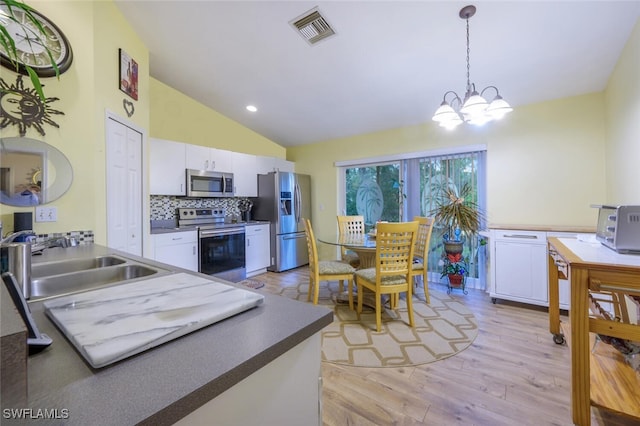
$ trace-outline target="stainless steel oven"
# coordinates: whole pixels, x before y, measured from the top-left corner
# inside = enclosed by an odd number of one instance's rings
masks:
[[[199,229],[199,272],[217,277],[234,282],[242,281],[246,278],[245,257],[245,226],[239,227],[212,228],[204,226]]]
[[[234,282],[238,282],[246,279],[245,247],[245,229],[244,224],[225,223],[226,212],[224,208],[177,208],[178,226],[197,226],[199,238],[199,272]]]

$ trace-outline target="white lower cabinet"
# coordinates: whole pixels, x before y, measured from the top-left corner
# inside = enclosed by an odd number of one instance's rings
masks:
[[[548,248],[547,237],[574,238],[578,235],[574,232],[554,232],[493,229],[490,236],[490,244],[492,260],[491,273],[491,285],[490,296],[494,299],[503,299],[544,306],[548,306]],[[570,306],[570,284],[568,280],[559,280],[559,290],[560,308],[569,310]]]
[[[546,232],[510,230],[493,230],[490,240],[493,258],[493,281],[490,295],[494,300],[498,298],[544,306],[548,306],[548,296],[547,245]]]
[[[197,272],[198,270],[198,241],[197,230],[191,231],[175,232],[159,234],[153,234],[151,237],[153,248],[153,259],[160,262]]]
[[[247,276],[252,276],[264,272],[270,265],[271,254],[270,253],[270,224],[255,224],[246,226],[245,236],[246,268]]]

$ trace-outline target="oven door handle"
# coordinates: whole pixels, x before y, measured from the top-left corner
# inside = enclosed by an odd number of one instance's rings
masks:
[[[223,236],[228,235],[232,235],[245,234],[245,230],[244,229],[234,228],[236,229],[231,228],[233,229],[221,230],[201,230],[200,233],[200,237]]]

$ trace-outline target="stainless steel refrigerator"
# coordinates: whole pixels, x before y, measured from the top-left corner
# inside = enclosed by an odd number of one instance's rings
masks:
[[[309,260],[303,218],[311,219],[310,196],[310,176],[287,172],[273,172],[263,175],[258,175],[258,197],[253,207],[252,213],[255,220],[271,221],[271,265],[268,270],[278,272],[287,270],[308,264]]]

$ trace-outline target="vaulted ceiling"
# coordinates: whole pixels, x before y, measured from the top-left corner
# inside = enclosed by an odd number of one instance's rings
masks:
[[[462,96],[466,85],[466,23],[458,15],[460,9],[470,3],[455,1],[209,1],[115,0],[116,4],[149,49],[151,76],[283,146],[290,146],[428,122],[441,101],[446,90],[454,90]],[[514,1],[476,1],[477,12],[470,20],[470,79],[480,89],[489,85],[497,85],[502,96],[514,107],[532,103],[600,91],[604,89],[623,48],[640,16],[640,1]],[[292,22],[316,7],[335,31],[335,35],[311,45],[295,29]],[[253,114],[244,108],[250,104],[259,110]]]

